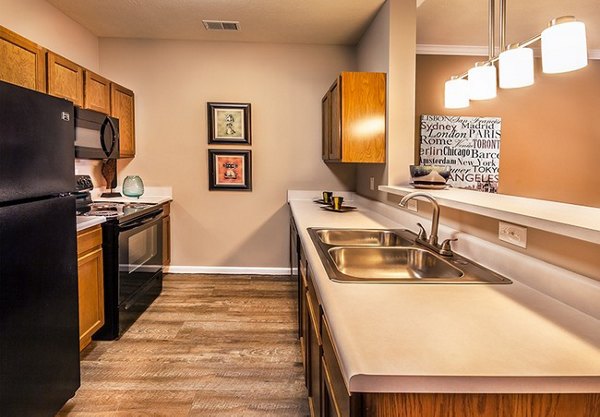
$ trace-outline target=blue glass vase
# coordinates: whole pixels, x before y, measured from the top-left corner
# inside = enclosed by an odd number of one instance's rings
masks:
[[[144,185],[142,179],[136,175],[126,177],[123,183],[123,187],[122,191],[126,196],[131,197],[139,198],[144,192]]]

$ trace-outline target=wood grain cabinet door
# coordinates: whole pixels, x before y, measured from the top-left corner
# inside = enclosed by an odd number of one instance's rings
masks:
[[[79,232],[77,237],[78,257],[79,318],[80,350],[83,350],[91,341],[92,335],[103,326],[105,321],[104,310],[104,283],[103,264],[102,237],[102,230],[100,226]]]
[[[330,96],[331,108],[330,112],[331,118],[330,148],[329,159],[333,161],[338,161],[342,159],[342,136],[341,131],[342,127],[341,114],[341,104],[340,100],[341,92],[341,78],[330,88]]]
[[[84,103],[84,71],[82,67],[67,59],[48,50],[47,56],[48,94],[70,100],[77,106],[83,107]]]
[[[0,80],[5,81],[23,87],[46,93],[46,72],[45,49],[34,43],[1,26],[0,27]]]
[[[135,155],[135,118],[134,95],[133,91],[114,83],[111,83],[111,116],[115,117],[119,119],[120,144],[120,157],[125,158],[133,158]]]
[[[110,104],[110,81],[103,77],[89,70],[85,70],[84,87],[84,108],[98,111],[107,115],[111,113]]]
[[[386,79],[384,73],[359,72],[344,72],[341,76],[340,96],[341,104],[341,122],[342,162],[383,163],[386,159]]]
[[[166,266],[170,265],[171,261],[171,221],[170,216],[167,216],[162,219],[163,225],[163,265]]]

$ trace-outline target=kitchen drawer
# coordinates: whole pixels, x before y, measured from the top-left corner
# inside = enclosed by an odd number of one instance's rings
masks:
[[[102,229],[100,225],[84,230],[78,233],[77,238],[77,250],[78,256],[82,254],[101,245],[102,243]]]

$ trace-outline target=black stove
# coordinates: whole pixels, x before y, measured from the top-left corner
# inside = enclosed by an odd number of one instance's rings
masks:
[[[149,203],[104,201],[91,202],[90,191],[93,187],[90,176],[79,176],[75,179],[77,184],[76,203],[77,214],[87,216],[103,216],[107,222],[102,223],[103,243],[105,314],[105,324],[92,338],[96,340],[113,340],[123,334],[129,327],[146,309],[161,292],[162,286],[162,251],[162,236],[163,210],[161,205]]]

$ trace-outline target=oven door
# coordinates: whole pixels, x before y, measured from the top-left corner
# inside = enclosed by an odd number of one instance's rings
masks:
[[[162,210],[161,210],[119,226],[119,292],[118,305],[127,308],[128,303],[133,303],[146,286],[150,284],[157,275],[162,275]]]

